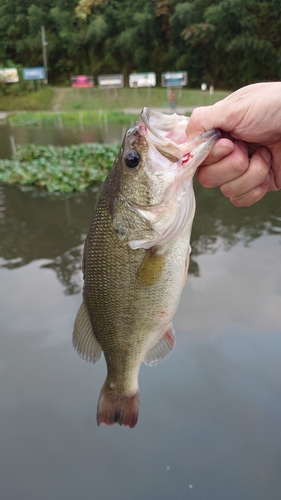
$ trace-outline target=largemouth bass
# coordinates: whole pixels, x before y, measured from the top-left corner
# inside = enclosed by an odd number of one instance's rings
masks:
[[[100,394],[97,412],[97,423],[111,425],[117,422],[121,425],[135,426],[138,418],[139,400],[138,376],[141,364],[154,365],[168,356],[175,344],[175,334],[172,322],[187,275],[190,247],[190,237],[195,208],[195,200],[192,182],[195,171],[211,150],[220,135],[219,131],[212,130],[188,142],[185,132],[188,118],[176,114],[167,115],[144,108],[138,122],[127,131],[118,156],[102,187],[89,232],[85,242],[83,258],[84,287],[83,300],[76,317],[73,335],[73,344],[81,357],[94,363],[98,361],[103,350],[107,366],[107,376]]]

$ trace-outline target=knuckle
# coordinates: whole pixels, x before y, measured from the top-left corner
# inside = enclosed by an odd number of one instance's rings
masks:
[[[210,176],[209,170],[208,168],[200,167],[197,175],[198,180],[203,187],[207,188],[211,188],[217,186],[216,182],[215,184],[214,182],[211,175]]]
[[[267,187],[263,185],[260,185],[248,192],[241,196],[234,197],[230,197],[230,199],[231,203],[237,207],[247,206],[251,206],[263,198],[267,191]]]
[[[209,181],[207,180],[209,179],[200,178],[199,181],[202,186],[206,188],[210,188],[212,187]]]
[[[270,170],[270,166],[268,163],[264,162],[257,162],[256,165],[256,174],[258,179],[262,182],[268,174]]]
[[[234,161],[232,166],[233,170],[237,177],[239,177],[244,174],[247,170],[249,166],[249,158],[244,154],[246,153],[239,152],[235,157],[235,161]]]
[[[198,131],[197,132],[197,133],[201,133],[207,130],[202,125],[202,123],[205,123],[206,119],[206,107],[202,106],[203,107],[198,107],[193,110],[190,117],[188,127],[191,126]]]
[[[196,122],[196,123],[200,121],[202,114],[202,108],[197,107],[197,108],[194,109],[191,114],[190,119],[192,119],[192,121]]]
[[[230,198],[230,202],[235,206],[237,207],[250,206],[255,203],[255,201],[248,199],[243,199],[232,197],[234,198]]]
[[[224,184],[220,186],[220,189],[223,195],[229,198],[235,196],[235,193],[230,184]]]

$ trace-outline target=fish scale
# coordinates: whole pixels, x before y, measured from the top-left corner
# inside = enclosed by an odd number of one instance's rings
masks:
[[[106,211],[105,204],[101,198],[87,241],[87,254],[92,262],[95,262],[95,273],[91,273],[91,265],[86,272],[85,277],[84,297],[89,311],[96,336],[103,345],[103,349],[107,362],[118,364],[119,360],[123,361],[117,366],[122,370],[128,362],[132,363],[133,352],[130,340],[134,333],[134,340],[133,348],[137,359],[141,353],[143,344],[151,343],[150,336],[150,330],[155,327],[153,319],[159,310],[159,292],[162,298],[161,305],[164,310],[171,298],[172,290],[169,277],[175,274],[174,265],[170,266],[166,261],[166,272],[154,287],[144,287],[138,284],[136,276],[146,252],[142,249],[133,250],[127,245],[121,245],[112,227],[110,215]],[[122,386],[120,392],[128,389],[127,385],[129,381],[122,379]],[[165,294],[163,288],[165,284],[169,287],[169,293]],[[176,257],[175,252],[171,252],[171,257],[173,264]],[[115,348],[121,345],[122,349],[116,354]],[[130,350],[128,357],[126,349],[128,343]],[[107,250],[105,255],[103,250],[106,246]]]
[[[83,300],[76,317],[72,343],[82,358],[96,363],[103,351],[107,367],[107,376],[100,394],[97,413],[97,422],[111,425],[115,423],[134,427],[138,419],[139,399],[138,376],[142,362],[153,365],[166,358],[174,347],[175,337],[172,320],[178,305],[187,274],[190,247],[189,242],[195,207],[192,179],[197,167],[206,156],[220,135],[215,130],[189,143],[184,133],[188,118],[175,115],[169,116],[158,113],[153,113],[145,108],[139,121],[126,134],[118,156],[102,188],[94,214],[90,230],[86,239],[83,268],[84,272]],[[179,144],[174,140],[180,136]]]

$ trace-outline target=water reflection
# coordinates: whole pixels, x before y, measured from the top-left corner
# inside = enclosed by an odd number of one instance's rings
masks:
[[[94,499],[135,500],[219,500],[278,500],[281,492],[281,442],[280,425],[281,337],[280,333],[281,283],[280,255],[281,210],[280,193],[271,194],[251,209],[236,209],[217,191],[197,188],[197,211],[193,232],[193,272],[187,281],[174,322],[177,335],[177,345],[170,357],[154,369],[142,366],[140,375],[141,403],[139,423],[133,431],[118,427],[97,427],[95,419],[96,403],[105,375],[106,366],[103,359],[94,366],[81,360],[72,347],[71,338],[74,319],[82,297],[76,293],[81,287],[80,254],[82,242],[89,226],[97,194],[91,190],[62,199],[6,186],[0,186],[0,285],[1,349],[0,354],[1,394],[0,417],[1,426],[0,441],[1,450],[0,497],[6,500]]]
[[[240,240],[246,245],[263,234],[280,234],[281,230],[281,205],[280,207],[281,196],[280,192],[270,194],[258,203],[250,207],[236,209],[229,203],[228,199],[224,198],[218,190],[206,190],[196,184],[196,198],[197,202],[196,217],[196,221],[193,232],[193,257],[202,253],[212,253],[220,248],[229,249]]]
[[[80,293],[81,288],[81,248],[90,225],[92,215],[98,194],[93,188],[82,193],[78,193],[65,197],[51,196],[35,190],[23,190],[13,186],[0,186],[0,256],[6,261],[1,265],[11,269],[27,264],[32,261],[40,259],[46,259],[50,261],[47,266],[55,271],[59,280],[64,286],[66,294]],[[200,270],[197,257],[202,254],[211,254],[221,249],[227,250],[239,242],[247,245],[263,234],[281,234],[281,214],[280,193],[272,193],[259,203],[250,208],[240,209],[233,209],[228,200],[215,190],[207,190],[196,184],[197,211],[192,236],[192,253],[189,274],[200,276]]]
[[[42,145],[46,145],[50,144],[62,146],[72,144],[76,144],[94,142],[104,143],[121,142],[126,130],[125,125],[113,124],[107,124],[93,125],[89,127],[78,126],[69,128],[59,124],[56,126],[38,126],[34,127],[20,126],[13,126],[5,124],[0,124],[0,134],[1,138],[0,151],[0,158],[11,158],[12,150],[10,140],[10,136],[14,136],[15,145],[20,144],[26,144],[33,143]]]
[[[47,259],[51,261],[47,266],[54,269],[59,279],[64,285],[67,294],[76,293],[80,291],[81,248],[90,224],[92,214],[96,201],[97,193],[92,188],[85,192],[63,197],[50,196],[39,191],[31,190],[23,190],[13,186],[0,186],[0,204],[2,217],[0,221],[0,257],[6,260],[2,266],[12,269],[27,264],[32,261],[40,259]]]

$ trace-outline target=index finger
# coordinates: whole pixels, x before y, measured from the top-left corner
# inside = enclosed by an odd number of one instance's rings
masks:
[[[202,166],[206,165],[210,165],[216,163],[226,156],[230,154],[234,149],[234,145],[233,141],[223,137],[217,141],[210,153],[204,161],[202,165]]]
[[[219,113],[212,112],[218,103],[211,106],[199,107],[194,109],[190,117],[186,128],[186,132],[188,139],[192,139],[194,137],[214,128],[223,128],[219,120],[214,118]]]
[[[214,163],[208,165],[204,164],[198,168],[198,181],[205,187],[215,187],[231,181],[239,177],[245,173],[249,164],[248,154],[241,148],[239,142],[234,143],[232,152]]]

